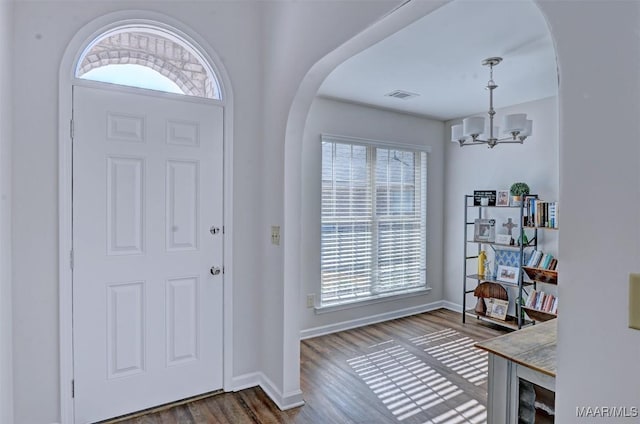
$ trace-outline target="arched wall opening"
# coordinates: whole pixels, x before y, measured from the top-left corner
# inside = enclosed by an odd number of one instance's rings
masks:
[[[285,338],[285,376],[285,386],[288,382],[292,384],[299,378],[291,364],[298,364],[299,351],[297,347],[300,321],[298,305],[301,301],[300,283],[303,279],[302,264],[303,247],[302,242],[303,225],[302,198],[303,187],[302,174],[302,142],[309,112],[317,92],[324,79],[342,62],[433,11],[446,2],[437,3],[412,1],[405,4],[379,21],[373,24],[365,31],[347,42],[316,63],[307,74],[300,86],[290,110],[287,124],[285,141],[284,214],[284,225],[286,229],[284,236],[284,246]]]
[[[186,95],[201,97],[206,101],[214,102],[224,108],[223,121],[223,222],[227,234],[233,234],[233,92],[229,76],[219,57],[207,41],[178,20],[156,12],[131,10],[110,13],[93,20],[78,31],[67,46],[60,65],[59,82],[58,185],[59,235],[59,299],[60,387],[60,414],[62,423],[74,423],[73,397],[68,388],[73,378],[72,306],[72,273],[67,252],[72,252],[72,146],[69,127],[72,117],[72,89],[74,85],[91,85],[97,82],[81,79],[82,75],[92,69],[125,62],[139,64],[155,71],[175,82]],[[225,271],[223,286],[223,389],[230,390],[233,384],[233,248],[232,236],[224,237],[223,248]],[[155,40],[155,52],[145,54],[131,47],[131,29],[138,29],[138,47]],[[130,46],[124,50],[117,47],[126,39]],[[171,46],[165,42],[161,50],[158,42],[161,38],[172,42]],[[169,56],[176,57],[173,62],[169,61]],[[122,33],[130,36],[121,38]]]

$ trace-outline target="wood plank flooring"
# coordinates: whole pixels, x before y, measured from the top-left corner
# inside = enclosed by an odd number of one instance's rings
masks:
[[[503,329],[468,318],[466,324],[462,326],[460,314],[441,309],[435,311],[302,341],[301,346],[301,386],[306,404],[292,410],[280,411],[260,388],[253,388],[234,393],[223,393],[160,411],[117,421],[121,424],[220,424],[271,423],[312,424],[339,423],[368,424],[375,423],[432,424],[486,423],[486,381],[487,353],[473,347],[473,343],[505,333]]]

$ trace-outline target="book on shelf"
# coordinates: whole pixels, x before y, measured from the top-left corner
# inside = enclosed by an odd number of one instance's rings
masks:
[[[542,309],[542,305],[544,301],[546,295],[547,294],[541,291],[542,292],[539,292],[539,296],[537,296],[536,301],[534,308],[540,310]]]
[[[531,267],[538,267],[539,264],[543,256],[543,252],[539,250],[534,250],[530,256],[530,257],[526,265],[526,266]]]
[[[525,266],[533,268],[545,269],[550,270],[555,270],[557,266],[558,260],[548,253],[544,253],[539,250],[534,250],[531,255]]]
[[[536,293],[535,289],[534,291],[533,289],[527,298],[525,303],[524,306],[528,308],[531,308],[534,301],[535,299]]]
[[[557,313],[558,303],[558,299],[555,295],[548,293],[542,291],[532,290],[527,299],[524,306],[527,308],[538,310],[544,312],[555,314]]]
[[[528,222],[528,226],[533,227],[553,228],[554,229],[558,229],[558,202],[549,202],[535,199],[531,199],[528,203],[528,214],[529,218]]]

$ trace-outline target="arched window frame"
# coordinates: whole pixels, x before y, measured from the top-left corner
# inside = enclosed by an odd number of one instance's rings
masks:
[[[158,23],[139,22],[119,25],[103,31],[94,37],[84,48],[76,59],[73,74],[74,79],[82,79],[81,74],[95,68],[112,64],[121,64],[116,58],[107,59],[109,63],[95,62],[95,66],[83,67],[84,60],[94,47],[106,38],[123,33],[146,33],[170,40],[180,45],[197,59],[198,63],[202,66],[211,82],[212,92],[210,96],[197,94],[193,83],[188,77],[182,77],[180,70],[172,64],[159,58],[151,53],[146,54],[144,63],[134,63],[156,71],[173,81],[188,95],[216,100],[223,100],[223,91],[216,70],[212,68],[210,60],[191,42],[181,33],[172,28],[168,28]],[[91,81],[89,78],[84,80]],[[151,67],[148,62],[152,63]]]

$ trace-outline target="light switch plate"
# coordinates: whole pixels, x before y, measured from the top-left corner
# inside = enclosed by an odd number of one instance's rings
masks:
[[[271,243],[274,245],[280,245],[280,226],[271,226]]]
[[[640,330],[640,274],[630,274],[629,277],[629,328]]]

